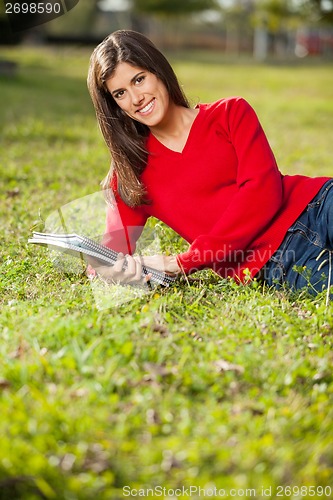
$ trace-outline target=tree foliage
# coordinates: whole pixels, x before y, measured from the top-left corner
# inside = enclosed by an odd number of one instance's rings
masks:
[[[293,0],[259,0],[254,3],[254,7],[251,18],[254,25],[266,28],[269,31],[273,33],[278,31],[282,28],[287,28],[293,25],[304,16],[305,12],[300,13],[300,9],[295,6]]]
[[[199,12],[210,9],[217,8],[218,4],[217,0],[134,0],[134,9],[139,12],[150,14],[167,15],[172,15],[174,16]]]
[[[255,12],[259,17],[265,16],[267,20],[270,24],[276,25],[282,22],[297,18],[309,23],[328,23],[333,24],[333,0],[253,0],[252,4]]]
[[[309,4],[305,5],[313,14],[317,19],[315,20],[322,22],[333,24],[333,0],[303,0],[302,4]]]

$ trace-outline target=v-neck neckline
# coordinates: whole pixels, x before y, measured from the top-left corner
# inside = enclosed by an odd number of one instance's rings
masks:
[[[153,150],[159,150],[166,153],[173,155],[184,155],[189,146],[192,141],[193,137],[195,134],[195,130],[199,121],[199,117],[201,114],[201,108],[199,104],[192,109],[198,109],[198,112],[195,117],[192,123],[186,140],[182,150],[181,151],[177,151],[170,148],[165,145],[160,141],[150,132],[149,138],[149,142],[153,145]]]

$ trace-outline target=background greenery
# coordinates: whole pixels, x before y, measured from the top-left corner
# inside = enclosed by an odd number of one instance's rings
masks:
[[[272,487],[271,498],[277,498],[277,486],[333,486],[332,409],[332,305],[325,306],[325,294],[312,298],[304,291],[297,294],[263,288],[255,282],[244,288],[204,272],[169,289],[158,290],[120,306],[98,311],[88,280],[83,276],[64,274],[54,267],[46,250],[26,246],[32,227],[42,228],[40,221],[61,205],[98,190],[109,164],[108,153],[99,134],[85,81],[90,51],[66,48],[60,50],[19,48],[3,51],[3,56],[19,62],[17,77],[0,79],[1,167],[1,266],[0,481],[0,498],[110,499],[123,497],[123,488],[199,486],[209,488],[255,488],[260,499],[262,488]],[[270,66],[247,63],[236,65],[209,54],[190,54],[172,58],[177,72],[193,104],[231,95],[244,95],[257,110],[283,172],[322,175],[332,175],[333,88],[331,65]],[[182,244],[172,232],[163,226],[165,248],[173,249]],[[284,498],[325,498],[317,488],[315,495],[286,492]]]

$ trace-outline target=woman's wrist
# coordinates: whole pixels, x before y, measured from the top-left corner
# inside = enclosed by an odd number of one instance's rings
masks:
[[[172,273],[175,274],[180,273],[181,270],[179,265],[178,263],[177,256],[169,256],[165,259],[167,260],[166,265],[166,272]]]

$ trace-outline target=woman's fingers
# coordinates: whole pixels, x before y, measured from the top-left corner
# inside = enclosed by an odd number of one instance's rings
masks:
[[[150,267],[163,272],[166,271],[166,268],[163,255],[152,255],[154,256],[150,256],[136,257],[141,260],[142,265],[144,265],[148,267]]]
[[[117,284],[130,284],[145,283],[149,280],[150,275],[147,281],[147,277],[142,278],[142,267],[141,263],[129,255],[125,256],[119,252],[117,260],[113,266],[102,266],[104,267],[97,270],[100,276],[110,282]]]
[[[116,276],[117,275],[121,275],[123,272],[126,259],[125,259],[124,255],[125,254],[119,253],[117,259],[115,263],[112,267],[113,274]]]
[[[126,275],[133,281],[141,281],[142,277],[142,267],[141,262],[139,262],[131,256],[127,256],[126,258],[127,266]]]
[[[141,264],[145,266],[153,268],[160,271],[172,274],[177,274],[181,271],[177,262],[176,256],[168,256],[161,254],[158,255],[137,257],[135,258],[140,260]]]
[[[135,258],[129,255],[123,256],[125,254],[119,253],[116,261],[113,266],[108,266],[102,265],[96,261],[94,262],[90,260],[89,264],[95,264],[94,269],[101,278],[110,283],[117,284],[136,284],[140,283],[145,284],[151,279],[151,274],[143,275],[142,263],[140,258],[136,257]]]

